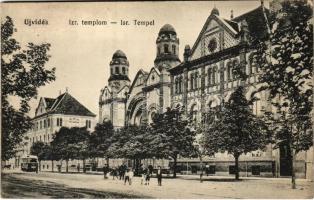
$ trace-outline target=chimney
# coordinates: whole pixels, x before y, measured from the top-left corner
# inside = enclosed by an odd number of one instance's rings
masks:
[[[187,62],[190,55],[190,52],[191,50],[189,45],[186,45],[184,51],[184,62]]]
[[[230,19],[232,20],[234,18],[233,11],[234,10],[231,10],[231,14]]]

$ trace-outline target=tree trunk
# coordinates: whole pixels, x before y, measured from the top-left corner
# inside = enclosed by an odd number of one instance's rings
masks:
[[[292,159],[291,163],[292,161],[291,165],[291,169],[292,173],[291,172],[292,177],[291,175],[292,181],[291,179],[292,185],[292,189],[296,189],[296,183],[295,168],[295,158],[296,156],[293,150],[291,148],[291,159]]]
[[[86,161],[87,160],[83,159],[83,173],[86,173],[86,169],[85,164],[86,166]]]
[[[41,171],[41,160],[39,160],[39,171]]]
[[[107,157],[106,160],[107,167],[109,170],[109,157]]]
[[[239,155],[235,154],[237,155],[234,155],[235,159],[235,179],[238,180],[239,180]]]
[[[66,159],[66,173],[68,173],[68,161],[70,160]]]
[[[173,178],[176,178],[176,174],[177,162],[177,155],[175,155],[174,158],[173,172]]]
[[[52,173],[54,170],[54,162],[55,161],[51,160],[52,164]]]
[[[203,164],[202,155],[199,155],[201,168],[200,181],[202,184],[203,180]]]

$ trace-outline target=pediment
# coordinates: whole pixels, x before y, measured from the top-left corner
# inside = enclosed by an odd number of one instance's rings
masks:
[[[237,23],[229,20],[224,19],[216,15],[209,16],[202,29],[198,37],[191,50],[191,55],[189,59],[194,60],[207,55],[218,52],[224,49],[235,45],[239,42],[238,35],[238,27]]]
[[[146,80],[146,86],[155,84],[159,82],[160,80],[160,73],[158,69],[154,67],[153,67],[150,72]]]
[[[101,92],[101,98],[102,100],[106,100],[111,98],[111,92],[109,88],[109,87],[106,86]]]
[[[141,87],[139,86],[143,87],[146,81],[146,80],[148,73],[141,69],[141,70],[138,71],[133,81],[129,90],[129,93],[133,93],[132,92],[135,87]]]

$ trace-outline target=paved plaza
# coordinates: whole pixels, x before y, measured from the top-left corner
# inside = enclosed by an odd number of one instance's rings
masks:
[[[244,178],[239,181],[234,181],[232,177],[205,177],[203,183],[200,183],[196,176],[180,176],[176,179],[168,178],[164,178],[162,187],[157,186],[157,179],[152,177],[150,185],[141,185],[141,179],[138,177],[134,177],[132,185],[124,185],[124,182],[120,180],[112,180],[112,177],[105,180],[102,175],[83,174],[73,174],[42,172],[38,174],[34,173],[14,172],[4,172],[2,175],[2,188],[6,193],[2,193],[3,197],[19,198],[24,195],[30,198],[47,198],[51,197],[66,198],[202,198],[274,198],[288,198],[292,199],[301,198],[313,198],[313,182],[303,179],[297,179],[297,189],[291,189],[290,178]],[[27,193],[27,195],[14,192],[19,190],[23,182],[25,183],[29,182],[33,187]],[[11,189],[3,188],[10,186]],[[44,193],[38,190],[42,190],[46,192]]]

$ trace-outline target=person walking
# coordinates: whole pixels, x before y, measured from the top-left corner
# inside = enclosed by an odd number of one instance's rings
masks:
[[[129,173],[130,175],[128,168],[124,176],[124,185],[126,185],[126,182],[129,182],[129,176],[130,178]]]
[[[145,169],[140,170],[142,171],[141,185],[143,185],[145,180],[146,181],[146,172]],[[145,183],[146,184],[146,183]]]
[[[145,185],[149,185],[150,180],[151,172],[149,168],[146,169],[146,174]]]
[[[107,179],[108,168],[105,164],[103,167],[104,179]]]
[[[157,172],[158,186],[161,186],[162,180],[162,170],[160,166],[159,165]]]

